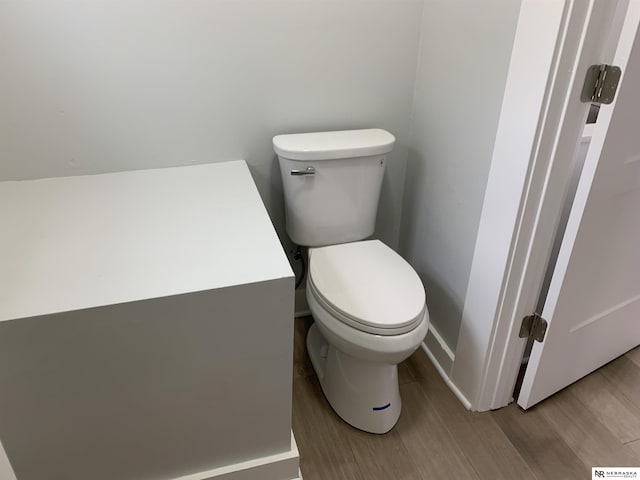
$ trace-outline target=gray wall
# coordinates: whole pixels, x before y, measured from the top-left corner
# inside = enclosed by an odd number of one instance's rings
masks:
[[[450,347],[455,350],[481,211],[519,10],[520,2],[512,0],[470,1],[427,0],[424,11],[405,188],[400,251],[417,270],[425,284],[432,323]]]
[[[271,148],[271,137],[278,133],[377,126],[390,130],[398,139],[384,182],[375,235],[392,246],[398,245],[426,282],[432,321],[450,346],[455,346],[519,7],[519,0],[474,2],[470,0],[302,0],[161,1],[6,0],[0,3],[0,63],[3,71],[0,96],[0,179],[22,179],[146,168],[246,158],[262,197],[281,235],[284,225],[280,173]]]
[[[423,0],[307,0],[162,1],[7,0],[0,2],[0,63],[2,70],[0,97],[0,180],[86,174],[245,158],[275,224],[282,234],[283,216],[280,178],[270,141],[273,134],[330,129],[381,127],[389,130],[399,139],[385,177],[376,235],[393,246],[398,242],[411,107]]]

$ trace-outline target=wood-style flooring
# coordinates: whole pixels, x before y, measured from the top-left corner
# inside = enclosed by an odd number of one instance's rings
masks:
[[[591,479],[591,466],[640,466],[640,346],[526,412],[513,405],[492,412],[474,413],[467,411],[448,388],[421,349],[399,367],[400,390],[403,403],[401,416],[397,425],[386,435],[367,434],[347,425],[331,409],[323,395],[305,350],[305,334],[311,322],[307,319],[296,319],[293,396],[293,428],[300,452],[301,470],[305,480],[358,480],[477,479],[484,480],[545,479]]]

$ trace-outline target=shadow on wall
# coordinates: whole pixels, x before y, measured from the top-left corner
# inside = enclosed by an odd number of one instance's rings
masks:
[[[290,251],[292,247],[292,243],[286,232],[285,219],[285,213],[283,185],[282,181],[280,168],[277,156],[274,154],[271,158],[269,192],[269,196],[271,200],[271,218],[282,245],[286,252]]]
[[[426,292],[426,300],[430,316],[430,329],[435,329],[454,353],[462,314],[462,307],[452,293],[442,284],[418,266],[417,271],[424,284]]]
[[[429,259],[430,249],[424,243],[425,238],[436,240],[437,233],[432,221],[429,225],[423,219],[433,207],[424,209],[425,199],[424,191],[425,186],[420,183],[420,179],[427,178],[429,166],[414,149],[409,149],[407,164],[407,170],[408,174],[406,178],[399,251],[404,258],[411,263],[423,282],[426,291],[427,303],[430,315],[430,328],[435,328],[450,348],[454,352],[461,320],[464,298],[457,298],[454,292],[443,280],[451,276],[439,271],[437,265]],[[440,243],[447,239],[439,239]]]
[[[270,171],[269,196],[271,200],[270,209],[270,216],[275,229],[290,265],[294,272],[297,282],[302,274],[300,263],[293,258],[297,247],[291,240],[286,231],[286,220],[283,185],[280,167],[277,155],[273,154]]]

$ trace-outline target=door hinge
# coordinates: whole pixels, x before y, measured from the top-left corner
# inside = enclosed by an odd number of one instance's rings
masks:
[[[600,65],[592,65],[587,71],[581,95],[581,102],[591,103],[608,104],[613,102],[622,72],[620,67],[602,64]]]
[[[541,342],[544,340],[548,324],[546,320],[542,318],[540,314],[536,313],[523,318],[519,334],[520,339],[530,337],[536,341]]]

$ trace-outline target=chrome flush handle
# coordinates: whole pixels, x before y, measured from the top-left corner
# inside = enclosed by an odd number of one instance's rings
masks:
[[[310,166],[303,170],[293,169],[289,173],[294,176],[313,175],[315,174],[315,168],[312,166]]]

